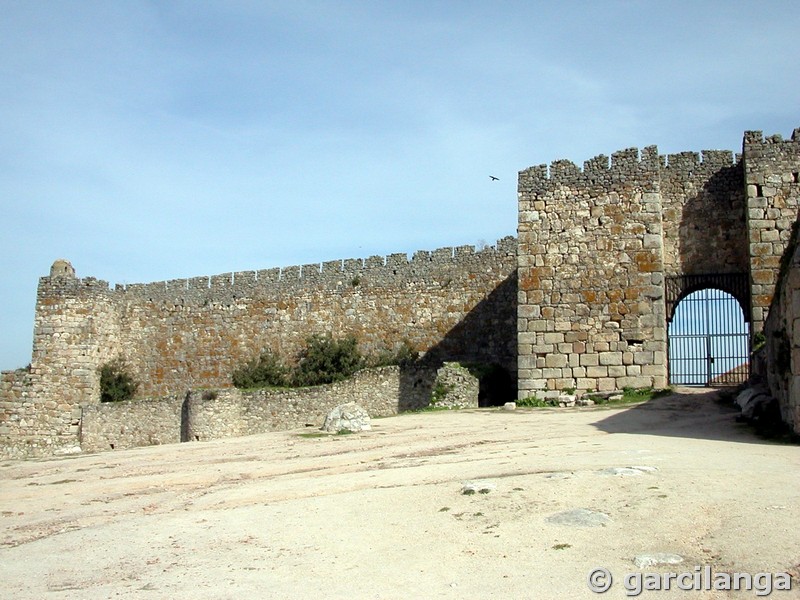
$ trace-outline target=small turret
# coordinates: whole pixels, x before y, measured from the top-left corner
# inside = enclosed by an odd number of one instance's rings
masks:
[[[64,259],[57,259],[52,265],[50,271],[50,277],[75,278],[75,269],[69,261]]]

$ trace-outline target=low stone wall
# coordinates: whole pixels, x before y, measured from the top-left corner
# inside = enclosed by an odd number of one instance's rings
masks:
[[[477,408],[479,404],[480,381],[470,373],[468,369],[458,363],[446,362],[437,372],[431,401],[437,408]]]
[[[393,415],[403,411],[421,408],[429,404],[435,374],[431,369],[393,366],[361,371],[348,380],[328,385],[293,389],[269,389],[249,391],[228,388],[220,390],[196,390],[182,396],[84,406],[81,430],[81,449],[91,452],[184,441],[201,441],[298,428],[309,425],[320,428],[327,413],[340,403],[355,402],[363,407],[374,417]]]
[[[2,449],[4,458],[22,458],[74,451],[97,452],[187,441],[201,441],[299,428],[307,425],[319,428],[330,410],[341,404],[354,402],[365,408],[372,417],[388,416],[429,406],[433,388],[447,389],[446,404],[455,407],[478,407],[478,380],[457,363],[447,363],[437,370],[434,366],[394,366],[363,370],[347,380],[328,385],[293,389],[269,389],[246,391],[230,388],[218,390],[195,390],[182,395],[78,406],[60,405],[34,407],[34,401],[28,399],[31,387],[25,371],[3,373],[0,382],[5,400],[0,403],[0,434],[6,444]],[[70,434],[56,438],[44,436],[52,419],[65,419]],[[54,411],[46,424],[36,420]],[[24,429],[28,436],[19,435]]]
[[[353,401],[365,408],[372,417],[395,415],[403,409],[418,408],[428,405],[429,389],[427,385],[418,385],[419,393],[413,395],[413,390],[403,389],[403,374],[398,366],[360,371],[350,379],[329,385],[291,389],[268,389],[245,392],[235,389],[191,392],[188,397],[188,439],[198,441],[292,429],[305,426],[321,427],[327,413],[338,405]]]
[[[38,394],[34,376],[26,370],[0,372],[0,458],[27,458],[73,451],[78,447],[77,435],[79,428],[81,408],[56,399],[44,399]]]
[[[85,452],[92,452],[180,442],[183,421],[182,412],[185,396],[171,396],[165,398],[133,400],[121,402],[94,404],[83,407],[80,436],[80,447]]]

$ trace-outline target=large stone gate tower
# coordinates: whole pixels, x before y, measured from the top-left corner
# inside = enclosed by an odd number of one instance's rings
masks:
[[[566,388],[605,390],[647,386],[664,387],[668,381],[667,324],[676,303],[694,290],[718,286],[738,299],[754,333],[762,329],[778,275],[778,266],[797,216],[800,161],[800,129],[786,142],[776,135],[765,139],[760,132],[746,132],[741,157],[723,150],[660,156],[655,148],[630,149],[587,161],[582,169],[567,160],[533,167],[519,173],[518,276],[518,369],[519,397]]]

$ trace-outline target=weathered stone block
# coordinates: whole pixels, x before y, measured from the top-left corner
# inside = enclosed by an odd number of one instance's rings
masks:
[[[545,357],[545,366],[549,368],[559,368],[566,367],[568,363],[568,356],[561,354],[550,354]]]
[[[580,365],[587,367],[595,366],[599,365],[599,354],[590,353],[588,354],[580,354]]]
[[[550,333],[545,333],[544,338],[544,342],[548,344],[555,344],[559,343],[564,342],[564,333],[556,332],[548,332]]]
[[[608,366],[613,365],[623,365],[622,352],[601,352],[599,355],[599,364]]]
[[[603,378],[598,378],[597,383],[597,391],[612,391],[618,389],[617,384],[615,379]]]
[[[608,367],[604,366],[590,366],[586,367],[586,377],[592,378],[608,377]]]
[[[653,381],[651,377],[639,376],[630,376],[628,377],[623,377],[618,379],[616,383],[620,389],[625,387],[636,388],[636,389],[649,387],[652,385]]]
[[[644,234],[642,244],[644,249],[653,248],[660,248],[662,244],[662,236],[659,234]]]
[[[661,364],[655,365],[641,365],[641,371],[642,375],[651,377],[662,376],[666,376],[665,365]]]

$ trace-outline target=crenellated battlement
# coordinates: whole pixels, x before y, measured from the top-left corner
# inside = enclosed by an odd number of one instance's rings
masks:
[[[514,330],[513,289],[501,285],[512,278],[517,268],[515,237],[506,237],[490,247],[459,246],[423,251],[356,258],[152,282],[114,285],[93,277],[77,278],[69,262],[61,259],[39,285],[33,357],[34,368],[47,364],[64,377],[75,369],[66,365],[82,364],[78,383],[70,383],[83,403],[93,401],[98,383],[95,376],[98,365],[121,355],[129,362],[142,383],[143,393],[154,395],[178,392],[191,385],[227,387],[234,368],[269,347],[289,360],[296,356],[310,334],[356,335],[364,353],[390,352],[404,342],[424,353],[438,347],[443,355],[479,360],[484,354],[514,370],[513,355],[507,340]],[[476,330],[483,344],[472,348],[461,338]],[[497,294],[490,309],[475,308]],[[474,323],[467,328],[460,322],[470,317]],[[58,355],[64,364],[56,365]]]
[[[582,168],[568,160],[555,160],[550,165],[540,164],[519,172],[519,191],[541,194],[559,187],[596,190],[606,187],[611,191],[621,184],[636,184],[655,191],[661,178],[678,179],[712,175],[721,169],[735,166],[741,158],[728,150],[704,150],[700,152],[689,151],[664,155],[659,154],[656,146],[647,146],[642,151],[634,147],[614,152],[610,157],[602,153],[584,162]]]
[[[109,292],[117,299],[179,304],[204,303],[210,300],[226,301],[261,296],[274,296],[290,291],[319,288],[335,290],[354,286],[377,287],[396,284],[404,279],[413,279],[422,283],[454,268],[458,270],[516,255],[516,238],[510,236],[497,241],[496,245],[480,248],[473,246],[443,247],[432,251],[416,251],[410,259],[406,253],[400,253],[364,258],[353,258],[251,271],[242,271],[147,283],[117,284],[112,290],[107,282],[91,277],[82,278],[68,277],[41,277],[40,287],[48,293],[65,293],[78,294]]]
[[[770,136],[764,137],[763,132],[759,130],[745,131],[743,143],[745,146],[764,145],[762,146],[778,145],[790,143],[795,144],[800,144],[800,128],[794,128],[790,140],[785,140],[781,134],[774,134]]]
[[[691,176],[699,172],[712,173],[722,168],[727,168],[733,166],[738,162],[734,157],[733,152],[728,150],[704,150],[700,153],[691,151],[659,156],[662,174],[673,174],[679,176]]]
[[[569,160],[555,160],[548,166],[544,164],[534,166],[519,172],[519,182],[520,190],[536,191],[545,191],[559,186],[576,187],[594,187],[632,181],[645,181],[652,178],[658,171],[660,163],[656,147],[651,145],[640,151],[633,147],[613,153],[610,158],[602,154],[584,162],[583,169]]]

